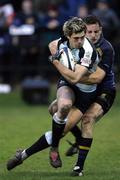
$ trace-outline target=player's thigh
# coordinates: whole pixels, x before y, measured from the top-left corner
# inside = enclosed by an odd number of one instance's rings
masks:
[[[66,125],[64,131],[65,135],[69,130],[70,132],[70,128],[71,129],[78,123],[79,123],[83,114],[80,110],[75,107],[72,107],[68,115]]]
[[[109,89],[105,90],[102,90],[102,91],[97,97],[95,101],[97,103],[102,106],[103,112],[103,114],[105,114],[109,111],[113,104],[116,96],[116,89]]]

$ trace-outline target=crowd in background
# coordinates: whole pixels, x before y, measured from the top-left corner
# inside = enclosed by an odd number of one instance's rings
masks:
[[[115,64],[114,68],[116,73],[116,80],[120,73],[120,62],[119,58],[120,54],[119,50],[120,46],[120,35],[119,31],[120,25],[120,19],[119,4],[117,0],[59,0],[16,0],[0,0],[0,83],[7,83],[13,85],[20,82],[24,79],[28,77],[44,77],[50,79],[54,79],[55,75],[58,75],[54,68],[48,62],[49,51],[48,48],[48,43],[53,40],[59,38],[62,34],[62,25],[68,18],[72,16],[76,16],[83,17],[89,14],[93,14],[97,16],[101,20],[103,27],[103,31],[105,38],[111,42],[115,49]]]

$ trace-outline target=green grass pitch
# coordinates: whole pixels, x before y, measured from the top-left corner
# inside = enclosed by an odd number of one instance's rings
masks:
[[[8,159],[15,153],[16,149],[29,147],[32,143],[40,137],[43,133],[51,128],[51,118],[49,114],[46,106],[30,106],[24,103],[21,99],[19,93],[11,93],[6,95],[0,94],[0,180],[62,180],[78,179],[80,178],[84,180],[120,180],[120,92],[118,92],[115,102],[112,108],[96,125],[94,132],[94,139],[92,147],[85,164],[85,175],[82,177],[71,177],[70,174],[76,160],[77,156],[71,157],[65,157],[64,153],[69,146],[66,141],[66,139],[75,140],[70,133],[61,141],[60,152],[63,163],[63,167],[56,169],[52,168],[49,164],[49,159],[48,152],[49,154],[49,149],[41,152],[34,155],[28,159],[20,166],[9,172],[6,169],[6,163]]]

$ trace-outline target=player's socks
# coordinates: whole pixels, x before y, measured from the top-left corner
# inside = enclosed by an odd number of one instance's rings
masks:
[[[81,170],[83,170],[84,164],[85,161],[88,153],[90,149],[92,142],[93,139],[91,138],[85,138],[81,137],[79,144],[79,150],[78,159],[76,165],[80,167]]]
[[[50,145],[46,139],[45,133],[44,135],[43,135],[31,146],[25,150],[25,154],[26,152],[27,156],[30,156],[38,152],[43,150],[44,149],[48,148]]]
[[[53,116],[52,129],[52,142],[49,154],[49,158],[51,166],[55,168],[57,168],[62,167],[62,163],[59,153],[58,148],[60,139],[61,139],[64,129],[66,123],[66,119],[63,120],[61,119],[57,116],[57,114],[56,112]]]
[[[66,122],[64,119],[64,121],[58,118],[56,112],[53,117],[52,130],[52,147],[58,147],[59,142],[62,136]]]
[[[72,143],[68,140],[66,141],[70,144],[70,148],[68,148],[68,149],[65,153],[66,156],[72,156],[77,153],[78,153],[78,148],[79,150],[78,143],[79,145],[78,141],[79,142],[81,138],[81,131],[77,125],[76,125],[70,130],[74,137],[75,137],[75,141],[76,142]]]
[[[70,130],[73,135],[74,135],[75,139],[76,142],[80,140],[79,139],[81,138],[81,131],[77,125],[76,125]]]
[[[48,148],[51,144],[52,140],[52,133],[53,132],[49,131],[47,132],[38,139],[32,146],[27,149],[23,150],[17,150],[15,155],[11,158],[8,160],[7,165],[7,169],[10,170],[11,170],[17,166],[23,163],[23,161],[33,154],[43,150],[44,149]]]
[[[23,150],[21,153],[21,158],[23,162],[25,159],[27,159],[28,155],[27,156],[26,150]]]

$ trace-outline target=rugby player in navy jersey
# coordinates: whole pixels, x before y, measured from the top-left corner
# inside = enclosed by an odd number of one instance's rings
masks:
[[[73,133],[76,134],[77,144],[77,148],[79,143],[81,143],[79,151],[83,153],[79,154],[78,162],[75,164],[77,165],[74,170],[75,174],[80,176],[82,173],[84,162],[92,142],[92,129],[90,121],[91,123],[92,121],[92,125],[94,124],[95,120],[96,117],[102,115],[107,112],[111,105],[112,105],[115,95],[115,91],[114,82],[112,87],[111,85],[111,89],[109,94],[104,95],[104,93],[107,93],[106,88],[101,90],[103,90],[103,91],[104,98],[98,96],[97,101],[91,106],[90,110],[87,111],[86,115],[85,115],[82,122],[83,124],[82,129],[82,137],[81,135],[81,131],[75,126],[73,129]],[[52,136],[51,132],[47,132],[42,136],[31,146],[25,150],[23,151],[18,151],[14,157],[8,161],[7,165],[7,169],[10,170],[20,164],[27,158],[35,153],[36,153],[50,146],[52,141]],[[82,80],[86,79],[87,83],[90,84],[98,83],[104,78],[107,73],[106,69],[102,69],[102,66],[102,65],[100,65],[101,67],[101,68],[98,68],[96,72],[92,73],[89,77],[86,77]],[[70,126],[74,126],[80,119],[79,113],[79,109],[74,108],[70,111],[68,118],[68,122],[71,122],[66,126],[65,127],[65,134],[70,128]],[[93,32],[97,35],[96,42],[97,42],[100,37],[101,33],[101,26],[98,21],[94,20],[96,21],[91,24],[97,24],[98,29]],[[51,106],[50,110],[51,114],[53,114],[57,111],[56,100],[55,103]],[[110,51],[111,53],[107,56],[111,55],[109,61],[111,61],[111,64],[113,64],[113,60],[111,60],[113,56],[113,51],[110,47]],[[87,132],[85,133],[85,130],[88,125],[90,133],[91,130],[91,134]],[[99,93],[98,95],[102,94],[102,91],[98,91]],[[86,121],[86,116],[87,118],[87,123],[83,123],[84,121]],[[80,159],[82,154],[82,162]],[[92,112],[93,117],[92,115],[88,112]],[[104,67],[104,63],[103,63],[103,67]],[[99,51],[103,52],[100,50],[99,50]],[[106,107],[107,104],[107,109]],[[101,64],[102,64],[101,60]]]

